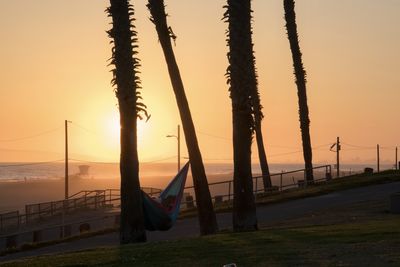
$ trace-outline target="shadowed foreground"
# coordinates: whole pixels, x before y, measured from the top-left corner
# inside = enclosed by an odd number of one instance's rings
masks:
[[[381,219],[356,223],[295,228],[267,229],[257,232],[220,234],[215,236],[187,239],[177,241],[161,242],[105,248],[60,255],[34,258],[26,261],[9,263],[0,266],[159,266],[221,266],[227,263],[234,262],[240,266],[360,266],[399,266],[400,262],[400,245],[399,241],[400,233],[398,226],[400,222],[400,216],[385,214]]]
[[[400,230],[398,226],[400,222],[400,216],[388,213],[388,197],[391,193],[400,191],[400,182],[369,186],[303,199],[263,207],[258,210],[262,228],[260,232],[235,234],[228,232],[211,237],[190,238],[196,217],[180,221],[179,231],[165,232],[163,238],[160,231],[149,237],[155,240],[166,239],[171,241],[156,241],[139,245],[111,246],[118,243],[115,234],[96,237],[25,252],[33,256],[62,250],[56,246],[68,246],[77,250],[89,245],[81,246],[79,242],[95,242],[91,246],[107,245],[107,248],[101,248],[72,253],[32,258],[25,261],[9,263],[1,266],[166,266],[221,266],[232,261],[241,266],[366,266],[400,266],[400,255],[396,252],[400,251]],[[3,261],[24,257],[24,252],[4,256]],[[219,216],[220,223],[227,226],[230,216],[226,213]],[[99,242],[99,238],[108,237],[115,237],[115,241]],[[174,241],[179,236],[187,238]]]

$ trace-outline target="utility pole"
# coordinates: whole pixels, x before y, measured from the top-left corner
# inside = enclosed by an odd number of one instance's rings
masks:
[[[398,170],[399,169],[398,156],[398,148],[396,145],[395,152],[395,169]]]
[[[72,121],[65,120],[65,199],[68,199],[69,194],[69,190],[68,173],[68,123]]]
[[[380,151],[379,144],[377,144],[377,171],[379,174],[380,170]]]
[[[341,148],[340,143],[340,139],[341,138],[337,137],[336,147],[337,157],[337,161],[336,165],[337,169],[337,176],[339,179],[340,175],[340,160],[339,155],[340,157],[340,152],[339,152]]]

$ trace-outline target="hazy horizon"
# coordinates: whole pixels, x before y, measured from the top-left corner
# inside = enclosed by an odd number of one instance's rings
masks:
[[[0,1],[0,30],[3,34],[0,67],[1,78],[0,120],[2,127],[0,134],[0,162],[29,162],[61,160],[64,156],[64,119],[72,120],[69,126],[70,158],[87,161],[119,161],[118,116],[117,101],[110,83],[111,75],[107,60],[112,55],[106,31],[111,27],[104,11],[109,1],[48,0],[36,1]],[[328,150],[340,135],[342,142],[341,161],[346,162],[374,162],[376,155],[376,143],[381,145],[381,163],[394,162],[394,148],[399,145],[400,127],[396,126],[398,100],[400,96],[399,54],[400,38],[400,2],[364,0],[341,1],[297,0],[296,7],[299,36],[307,76],[314,164],[336,161],[336,154]],[[177,36],[175,50],[184,82],[202,153],[205,162],[232,161],[231,105],[224,75],[227,67],[225,33],[228,24],[222,22],[224,0],[188,1],[168,0],[167,5],[169,23]],[[301,139],[298,118],[297,90],[294,81],[290,50],[286,35],[282,0],[254,0],[254,45],[259,81],[259,89],[265,117],[263,124],[264,139],[269,163],[302,163]],[[142,63],[141,72],[143,100],[152,116],[148,123],[139,122],[139,159],[144,162],[176,157],[176,140],[165,135],[176,134],[176,126],[180,121],[164,58],[144,1],[133,1],[139,41],[139,57]],[[257,149],[253,146],[253,163],[257,162]],[[186,150],[182,139],[182,157],[187,156]]]

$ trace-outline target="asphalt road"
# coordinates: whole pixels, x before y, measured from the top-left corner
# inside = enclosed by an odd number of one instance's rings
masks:
[[[301,217],[313,212],[328,210],[332,208],[339,208],[365,201],[389,199],[390,194],[400,191],[400,182],[370,186],[336,192],[320,196],[290,201],[288,202],[260,207],[257,210],[258,222],[264,225],[275,224],[283,221]],[[108,234],[55,245],[8,255],[0,257],[0,262],[47,254],[75,251],[100,247],[117,245],[119,242],[117,233]],[[199,227],[197,218],[188,218],[177,222],[175,226],[170,230],[165,232],[148,232],[148,241],[152,241],[171,240],[199,236]],[[229,212],[216,215],[220,229],[226,229],[231,228],[232,216]]]

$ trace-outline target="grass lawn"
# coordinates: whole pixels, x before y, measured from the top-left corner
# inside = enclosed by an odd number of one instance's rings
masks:
[[[386,200],[364,202],[349,206],[332,209],[293,220],[282,222],[269,228],[264,228],[257,232],[237,233],[228,232],[214,236],[163,242],[157,242],[117,247],[102,248],[74,253],[32,258],[24,261],[18,261],[4,264],[0,266],[184,266],[221,266],[225,264],[234,262],[239,266],[400,266],[400,215],[393,215],[386,212],[387,208]],[[347,189],[370,185],[400,181],[399,171],[388,171],[383,173],[367,176],[359,175],[333,180],[329,183],[310,186],[306,188],[289,190],[281,193],[277,192],[256,196],[260,206],[289,200],[314,196]],[[219,207],[219,212],[230,210],[230,203],[225,203]],[[182,217],[193,216],[190,211]],[[46,244],[38,244],[33,246],[41,247]]]
[[[268,194],[262,194],[257,197],[257,202],[262,205],[263,204],[268,204],[286,201],[296,199],[327,194],[333,192],[350,189],[366,186],[393,182],[400,181],[400,172],[395,170],[390,170],[377,173],[372,175],[360,174],[334,179],[327,183],[323,183],[315,185],[312,185],[302,189],[297,188],[285,191],[281,193],[277,192]]]
[[[258,206],[284,202],[297,199],[322,195],[333,192],[367,186],[400,181],[400,171],[392,170],[388,170],[370,175],[364,174],[359,174],[333,179],[330,181],[308,186],[304,188],[296,188],[285,190],[281,192],[278,191],[266,193],[261,193],[257,194],[256,201]],[[232,201],[226,201],[214,207],[216,212],[229,212],[232,208]],[[180,218],[184,218],[197,216],[197,210],[193,209],[185,210],[180,214]]]
[[[385,213],[379,220],[333,225],[302,227],[293,227],[274,229],[262,229],[256,232],[236,233],[226,233],[213,236],[179,240],[112,247],[58,255],[32,258],[24,261],[6,263],[2,266],[113,266],[221,266],[225,264],[234,262],[239,266],[400,266],[400,216]]]

